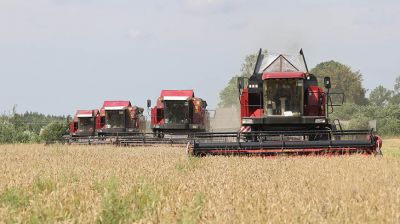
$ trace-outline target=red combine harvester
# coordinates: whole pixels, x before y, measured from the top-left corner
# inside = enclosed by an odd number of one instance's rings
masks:
[[[100,123],[101,128],[99,131],[99,136],[126,136],[145,132],[145,119],[143,115],[143,108],[132,106],[130,101],[104,101],[103,107],[101,108],[100,113],[101,120]]]
[[[95,136],[100,129],[100,115],[99,111],[97,109],[93,110],[78,110],[75,115],[71,123],[70,130],[70,135],[73,137],[80,137]]]
[[[235,154],[272,156],[281,154],[288,155],[337,155],[358,153],[363,154],[381,154],[382,140],[371,130],[341,130],[340,122],[332,122],[329,118],[329,113],[333,112],[333,107],[341,105],[345,95],[337,93],[330,93],[331,82],[329,77],[324,77],[324,85],[325,89],[319,86],[317,79],[314,75],[309,73],[302,49],[296,56],[280,55],[265,55],[260,49],[253,75],[247,79],[242,77],[238,78],[238,85],[242,126],[239,132],[209,133],[200,133],[196,135],[188,146],[189,153],[193,155],[202,155]],[[333,99],[341,99],[341,103],[333,104]]]
[[[200,98],[195,97],[193,90],[162,90],[155,106],[151,110],[151,127],[155,136],[163,138],[165,134],[188,134],[196,132],[204,132],[209,130],[209,113],[206,108],[208,103]],[[151,102],[149,99],[148,103],[148,107],[151,108]]]

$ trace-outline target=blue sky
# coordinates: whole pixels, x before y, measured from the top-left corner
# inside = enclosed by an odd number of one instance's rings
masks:
[[[247,54],[255,52],[261,47],[274,52],[293,53],[303,47],[310,68],[320,62],[333,59],[351,66],[355,70],[360,70],[364,78],[364,86],[369,90],[380,84],[392,89],[394,80],[400,73],[399,57],[400,47],[400,1],[383,1],[361,0],[350,1],[338,0],[263,1],[259,0],[159,0],[147,1],[125,0],[0,0],[0,74],[2,82],[0,90],[0,112],[7,112],[17,103],[19,113],[28,110],[51,114],[73,114],[76,109],[99,108],[104,100],[129,99],[135,104],[144,107],[148,98],[154,101],[162,89],[194,89],[197,95],[207,100],[211,108],[215,108],[218,102],[218,93],[232,76],[239,73],[242,61]]]

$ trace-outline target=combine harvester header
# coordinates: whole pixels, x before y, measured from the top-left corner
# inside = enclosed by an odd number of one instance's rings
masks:
[[[266,55],[260,49],[253,74],[250,78],[239,77],[237,81],[238,87],[238,96],[240,100],[241,120],[241,132],[207,133],[197,133],[188,148],[189,153],[193,155],[237,154],[254,155],[265,155],[269,156],[286,154],[293,155],[325,154],[332,155],[351,154],[355,153],[368,154],[381,154],[382,141],[372,130],[342,130],[339,120],[332,121],[328,118],[334,106],[340,106],[344,100],[344,93],[330,93],[331,82],[329,77],[325,77],[323,87],[319,87],[317,77],[309,73],[302,49],[298,55]],[[341,99],[341,103],[337,104],[332,103],[332,98]]]

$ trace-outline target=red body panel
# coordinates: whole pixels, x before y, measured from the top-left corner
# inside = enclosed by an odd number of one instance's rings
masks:
[[[206,120],[205,119],[209,117],[207,116],[206,115],[207,111],[204,109],[202,103],[203,103],[202,99],[198,98],[193,98],[192,102],[193,106],[193,112],[192,123],[195,124],[205,125]]]
[[[245,88],[242,93],[240,97],[241,114],[241,118],[246,117],[250,117],[249,106],[249,97],[248,90],[249,89]]]
[[[254,110],[254,112],[249,116],[252,117],[262,117],[264,114],[264,110],[262,109],[258,109]]]
[[[250,99],[248,99],[252,96],[249,93],[247,88],[245,88],[242,93],[240,97],[241,113],[241,118],[246,117],[262,117],[264,114],[264,109],[261,108],[257,106],[249,106],[250,102]]]
[[[306,94],[306,96],[304,96],[308,99],[306,100],[307,104],[304,105],[304,112],[305,116],[324,116],[326,115],[325,111],[326,99],[326,95],[321,87],[315,86],[311,86],[307,89]]]
[[[162,108],[155,107],[151,109],[151,124],[153,125],[160,124],[164,124],[163,119],[162,112]]]
[[[78,124],[77,126],[78,122],[76,120],[75,122],[75,118],[70,124],[70,133],[71,135],[76,133],[78,129]]]

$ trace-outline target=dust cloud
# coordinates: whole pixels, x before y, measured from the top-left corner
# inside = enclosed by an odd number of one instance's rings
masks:
[[[217,108],[215,112],[214,116],[211,117],[210,123],[211,127],[211,131],[215,132],[234,131],[238,131],[240,127],[240,114],[239,110],[233,107],[229,107],[227,108]]]

